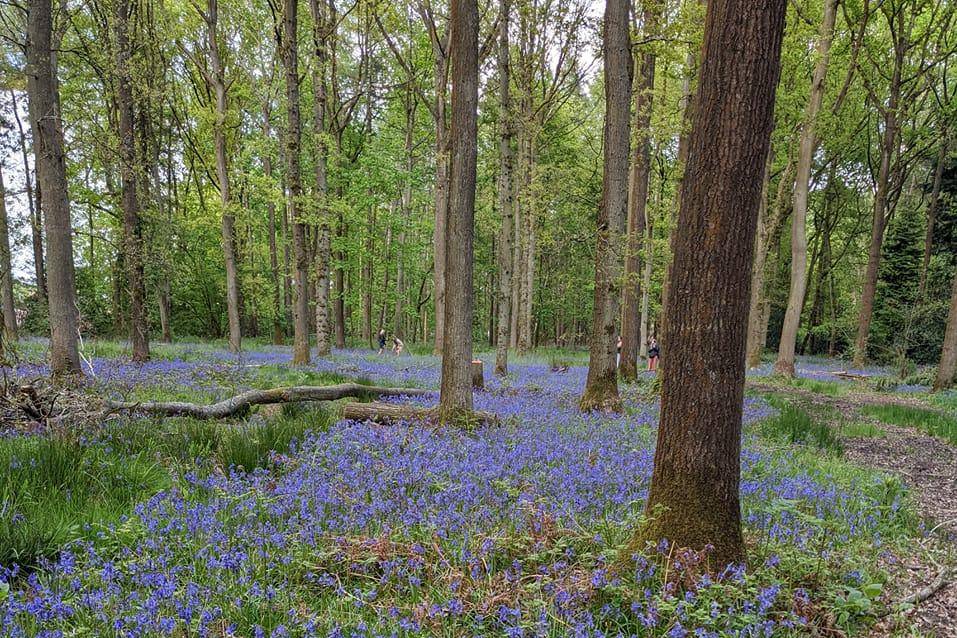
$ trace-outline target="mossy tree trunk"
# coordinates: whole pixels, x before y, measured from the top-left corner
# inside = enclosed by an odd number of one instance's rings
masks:
[[[639,531],[637,542],[667,540],[679,546],[700,550],[711,544],[716,567],[744,558],[739,499],[741,425],[750,272],[763,171],[772,130],[775,89],[778,82],[786,0],[753,3],[749,0],[713,0],[708,6],[699,86],[676,233],[665,337],[669,362],[663,378],[661,417],[647,509],[650,521]]]

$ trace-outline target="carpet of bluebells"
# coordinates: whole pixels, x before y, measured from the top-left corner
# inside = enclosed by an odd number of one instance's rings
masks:
[[[475,393],[476,408],[500,414],[502,424],[465,431],[412,424],[389,426],[344,421],[312,432],[279,455],[270,469],[184,470],[171,489],[154,494],[114,527],[68,547],[40,570],[0,567],[0,636],[272,636],[658,636],[681,637],[805,635],[810,624],[834,624],[835,610],[845,605],[848,628],[864,626],[868,611],[858,597],[881,578],[874,565],[880,552],[912,529],[906,495],[894,481],[812,453],[770,446],[746,434],[741,490],[751,563],[709,571],[707,551],[696,553],[662,543],[639,552],[630,543],[631,532],[639,525],[652,467],[658,405],[636,385],[624,388],[624,416],[579,415],[575,406],[586,376],[582,366],[554,372],[547,363],[525,360],[504,381],[488,377],[486,391]],[[246,386],[254,370],[290,364],[288,348],[253,350],[239,357],[199,346],[141,366],[106,357],[89,360],[92,391],[117,397],[147,390],[161,396],[190,391],[207,398],[222,397]],[[311,369],[402,385],[437,388],[440,363],[432,357],[381,357],[346,350],[313,362]],[[770,416],[772,408],[759,398],[747,398],[744,408],[748,424]],[[43,375],[43,364],[23,363],[20,376]],[[436,402],[435,395],[415,399],[423,405]]]

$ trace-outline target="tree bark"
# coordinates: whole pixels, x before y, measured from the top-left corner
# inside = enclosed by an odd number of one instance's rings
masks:
[[[50,0],[30,0],[27,30],[27,86],[31,112],[35,115],[33,136],[36,159],[38,193],[43,192],[43,216],[48,250],[47,259],[49,294],[49,318],[51,333],[50,353],[52,374],[57,378],[81,374],[78,346],[78,319],[76,302],[70,206],[66,175],[64,143],[56,69],[52,57],[52,9]]]
[[[38,186],[35,195],[27,146],[27,139],[20,115],[15,90],[10,90],[12,110],[18,133],[19,144],[24,171],[25,189],[27,200],[30,225],[35,276],[37,281],[37,289],[39,298],[45,303],[47,299],[47,280],[44,266],[42,230],[42,216],[40,208],[39,191]],[[33,118],[30,116],[31,126],[35,126],[32,122]],[[37,167],[36,160],[34,166],[35,171]]]
[[[444,421],[457,420],[473,411],[471,378],[473,301],[473,246],[477,148],[478,59],[478,9],[476,0],[452,0],[450,14],[452,75],[451,177],[446,244],[453,249],[447,252],[445,272],[446,296],[439,410]]]
[[[138,171],[135,145],[131,63],[131,46],[128,29],[131,8],[128,0],[116,0],[114,20],[114,35],[116,42],[116,89],[121,187],[121,204],[123,215],[123,244],[130,303],[130,330],[133,362],[145,362],[150,358],[148,330],[145,301],[144,249],[141,213],[138,195]]]
[[[285,144],[286,150],[287,207],[292,229],[293,257],[295,264],[295,279],[293,283],[294,300],[293,315],[294,332],[293,365],[307,365],[310,361],[309,330],[309,313],[307,292],[309,263],[306,244],[306,227],[301,215],[302,187],[300,157],[301,141],[300,96],[298,70],[298,0],[283,0],[282,56],[285,74],[286,93],[287,125]]]
[[[513,165],[514,159],[512,144],[514,135],[512,123],[510,79],[509,33],[510,13],[510,0],[501,0],[500,9],[497,61],[499,85],[500,134],[499,139],[499,172],[497,190],[498,207],[502,219],[498,243],[498,268],[496,357],[494,373],[502,377],[508,373],[507,365],[510,331],[513,252],[512,244],[513,234]]]
[[[934,392],[952,387],[957,369],[957,273],[955,273],[952,291],[951,300],[942,348],[941,355],[933,388]]]
[[[639,533],[636,542],[667,540],[675,546],[699,551],[711,545],[712,568],[719,569],[744,557],[739,496],[741,429],[744,382],[744,361],[750,273],[763,170],[768,152],[787,0],[754,3],[750,0],[711,0],[708,6],[699,83],[677,228],[674,238],[675,253],[668,299],[669,316],[665,329],[665,355],[670,360],[662,381],[662,405],[652,477],[646,509],[650,521]]]
[[[313,20],[313,43],[316,62],[312,78],[313,82],[314,132],[316,140],[315,183],[319,220],[315,269],[316,270],[315,313],[317,352],[319,356],[327,356],[331,351],[329,319],[331,248],[327,174],[328,154],[326,123],[326,114],[328,98],[326,81],[329,31],[335,27],[330,24],[319,0],[310,0],[309,5]]]
[[[635,381],[638,374],[638,355],[641,329],[639,304],[641,296],[641,288],[639,280],[640,259],[645,223],[650,171],[650,128],[653,103],[656,57],[653,49],[649,48],[641,54],[634,98],[635,106],[634,125],[635,143],[632,151],[627,220],[627,245],[624,266],[621,330],[622,343],[619,367],[619,372],[623,380]],[[646,39],[652,38],[657,29],[659,6],[657,0],[647,0],[644,5],[643,21]]]
[[[925,233],[924,250],[919,280],[919,298],[923,299],[926,289],[927,277],[933,245],[933,237],[936,223],[937,211],[939,205],[943,171],[948,152],[949,144],[948,132],[946,128],[942,133],[934,175],[933,184],[927,214],[927,224]]]
[[[817,61],[814,69],[809,99],[800,137],[794,192],[791,234],[791,268],[789,297],[779,347],[778,358],[774,367],[775,373],[788,377],[794,377],[795,348],[807,287],[807,211],[813,156],[817,147],[816,120],[823,101],[831,45],[833,38],[838,0],[825,0],[823,21],[816,47]]]
[[[606,0],[603,33],[604,87],[606,106],[603,134],[604,142],[602,199],[598,213],[594,303],[590,341],[589,366],[585,389],[580,401],[581,411],[599,410],[621,412],[622,406],[618,391],[616,357],[618,308],[620,296],[621,248],[628,205],[628,171],[630,136],[630,105],[633,71],[630,36],[630,0]]]
[[[751,368],[758,366],[766,343],[770,306],[766,293],[765,280],[768,268],[767,260],[773,247],[778,244],[780,231],[788,208],[784,204],[786,191],[791,182],[792,165],[789,160],[779,181],[773,207],[768,208],[767,193],[769,182],[770,156],[766,169],[765,178],[762,188],[762,197],[759,206],[759,216],[755,242],[754,262],[752,268],[746,352],[746,367]]]
[[[2,164],[0,164],[0,315],[2,315],[2,327],[3,333],[0,337],[0,342],[17,340],[17,327],[13,286],[14,279],[12,270],[8,220],[6,204],[6,191],[3,179]],[[0,359],[3,354],[3,348],[0,344]]]

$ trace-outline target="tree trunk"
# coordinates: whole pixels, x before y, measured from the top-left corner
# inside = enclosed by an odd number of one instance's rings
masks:
[[[46,303],[47,297],[47,285],[43,254],[42,225],[38,186],[35,198],[27,145],[27,139],[20,115],[15,91],[10,88],[11,107],[18,132],[19,145],[23,167],[30,225],[35,275],[37,282],[38,297]],[[31,126],[34,126],[31,117]],[[33,168],[36,169],[36,161]]]
[[[865,364],[869,334],[880,264],[882,243],[888,219],[888,194],[892,169],[892,162],[898,135],[898,105],[901,91],[902,73],[906,44],[895,38],[896,47],[894,68],[892,74],[887,107],[884,111],[884,126],[880,149],[880,159],[873,208],[873,218],[867,265],[863,284],[852,365],[856,368],[861,368]]]
[[[334,303],[335,319],[335,339],[337,348],[345,348],[346,319],[345,306],[345,275],[343,267],[345,259],[343,252],[340,249],[337,253],[337,260],[340,264],[335,273],[335,299]],[[337,226],[337,237],[341,240],[345,235],[344,221],[340,211]],[[337,193],[337,199],[341,198],[341,193]]]
[[[48,253],[49,318],[51,332],[50,353],[52,374],[57,377],[81,374],[78,346],[78,321],[75,290],[71,219],[66,173],[63,135],[56,70],[52,57],[52,9],[50,0],[30,0],[27,29],[27,85],[31,112],[35,114],[33,137],[37,163],[37,192],[43,192],[43,211]]]
[[[400,337],[405,338],[405,311],[404,307],[406,283],[403,251],[406,244],[406,234],[409,221],[412,216],[412,188],[414,164],[413,145],[415,103],[410,81],[405,94],[404,106],[405,114],[404,148],[405,156],[405,177],[401,199],[401,226],[398,239],[399,248],[397,258],[396,295],[396,302],[394,310],[393,327],[394,334]]]
[[[831,45],[833,38],[838,0],[825,0],[823,22],[816,48],[817,60],[813,74],[809,100],[806,111],[800,138],[794,191],[791,236],[791,265],[790,290],[779,347],[778,358],[774,367],[775,373],[789,377],[794,377],[795,348],[807,287],[807,212],[813,155],[817,147],[816,119],[823,100]]]
[[[6,192],[3,179],[2,164],[0,164],[0,315],[2,315],[2,329],[3,333],[0,337],[0,343],[7,341],[15,341],[17,337],[17,327],[13,289],[13,277],[9,236],[9,230],[6,203]],[[3,354],[3,348],[0,346],[0,359]]]
[[[581,411],[603,410],[621,412],[622,406],[618,391],[616,356],[618,308],[620,296],[621,248],[628,205],[628,187],[630,131],[630,102],[633,73],[633,60],[630,47],[630,0],[605,0],[603,44],[605,108],[602,200],[598,211],[594,303],[591,331],[589,363],[586,385],[580,404]]]
[[[939,391],[952,387],[957,369],[957,273],[955,273],[952,291],[951,300],[942,348],[940,361],[938,367],[933,389]]]
[[[447,240],[452,249],[448,253],[445,272],[446,294],[440,401],[439,407],[443,420],[454,420],[473,411],[471,378],[473,299],[473,247],[477,146],[478,60],[478,9],[476,0],[451,0],[451,35],[450,50],[453,69],[451,145],[451,174]]]
[[[307,365],[310,360],[309,333],[309,312],[307,292],[309,263],[306,242],[306,228],[300,212],[302,192],[300,157],[301,139],[300,104],[297,31],[298,25],[298,0],[283,0],[283,23],[282,56],[285,73],[287,120],[287,127],[285,144],[286,150],[287,208],[292,227],[293,257],[295,263],[294,300],[293,318],[294,332],[293,365]]]
[[[939,204],[942,179],[944,166],[946,162],[949,145],[948,131],[945,129],[942,133],[934,175],[933,184],[927,214],[927,224],[925,234],[923,259],[919,279],[919,298],[923,300],[926,287],[927,277],[933,245],[933,238],[936,221],[937,211]]]
[[[361,330],[363,342],[371,348],[373,346],[372,321],[373,310],[372,305],[374,242],[373,235],[375,231],[376,223],[374,208],[370,207],[367,212],[366,221],[364,247],[362,261],[361,281],[362,287],[362,326]]]
[[[284,338],[282,322],[282,285],[279,268],[279,259],[277,237],[277,226],[276,205],[271,195],[267,200],[267,229],[269,253],[270,273],[272,288],[272,307],[273,315],[272,319],[273,333],[272,340],[274,345],[282,345]],[[262,156],[263,172],[268,184],[272,184],[273,173],[272,158],[268,150]],[[269,138],[271,134],[269,104],[263,108],[263,136]]]
[[[510,14],[510,0],[501,0],[497,65],[499,80],[499,105],[500,117],[499,156],[500,169],[497,188],[498,206],[502,221],[499,235],[498,258],[497,324],[495,374],[501,376],[506,375],[510,332],[511,297],[513,255],[512,241],[513,237],[513,157],[512,142],[514,136],[512,122],[510,80],[509,32]]]
[[[622,379],[628,381],[636,381],[638,373],[637,363],[641,330],[639,303],[641,293],[639,280],[640,256],[644,231],[650,174],[650,127],[653,102],[656,57],[653,48],[641,53],[634,98],[635,104],[634,126],[635,142],[632,152],[627,221],[627,242],[622,301],[621,337],[622,341],[619,369]],[[643,22],[646,40],[656,34],[659,6],[656,1],[645,2]]]
[[[137,190],[138,174],[135,144],[131,65],[131,45],[128,33],[130,6],[128,0],[116,0],[114,29],[116,42],[116,72],[117,76],[116,93],[118,116],[117,121],[118,129],[123,221],[123,241],[125,255],[127,282],[130,298],[130,329],[133,362],[146,362],[149,358],[148,322],[145,305],[144,251],[141,214]]]
[[[650,332],[649,320],[650,290],[654,252],[652,225],[651,219],[646,207],[645,224],[645,234],[643,254],[644,258],[641,291],[641,305],[639,351],[640,358],[645,359],[647,355]],[[656,196],[656,207],[660,207],[660,187]]]
[[[768,152],[787,0],[754,3],[749,0],[711,0],[708,6],[699,83],[677,228],[674,238],[675,253],[668,299],[669,314],[663,342],[669,363],[663,377],[661,418],[646,512],[651,519],[635,541],[667,539],[673,546],[698,550],[712,546],[712,568],[719,569],[744,557],[739,496],[741,427],[744,383],[744,361],[750,273],[763,170]]]
[[[434,75],[434,91],[433,116],[435,124],[436,173],[434,191],[434,214],[435,218],[433,239],[434,249],[434,274],[435,336],[434,354],[442,355],[444,341],[447,297],[446,270],[447,266],[446,251],[448,234],[446,229],[450,203],[450,171],[449,140],[450,134],[446,120],[446,95],[448,84],[447,72],[449,63],[449,55],[442,51],[439,41],[433,41]]]
[[[765,281],[768,267],[767,262],[771,249],[778,244],[780,232],[787,208],[784,204],[786,191],[791,179],[792,163],[788,163],[779,181],[773,207],[769,210],[767,200],[767,191],[769,184],[770,157],[769,157],[762,189],[762,197],[759,206],[758,226],[755,239],[754,260],[752,268],[746,352],[746,367],[751,368],[759,366],[766,342],[770,305],[767,299]]]
[[[218,0],[207,0],[207,10],[202,16],[207,28],[207,47],[209,52],[210,68],[206,78],[215,99],[214,144],[216,163],[216,175],[221,205],[221,237],[225,267],[227,311],[229,334],[228,345],[231,352],[240,352],[242,335],[241,310],[234,215],[227,159],[226,119],[227,115],[227,91],[224,66],[220,52],[217,32],[218,24]]]
[[[317,351],[319,356],[327,356],[331,351],[329,320],[331,245],[329,211],[327,203],[328,193],[327,167],[328,163],[328,147],[326,141],[326,113],[328,101],[326,79],[328,54],[327,50],[330,31],[335,26],[329,24],[319,0],[310,0],[309,5],[313,20],[313,43],[316,62],[312,75],[313,93],[314,134],[316,141],[315,176],[319,222],[315,268],[316,272],[315,313]]]

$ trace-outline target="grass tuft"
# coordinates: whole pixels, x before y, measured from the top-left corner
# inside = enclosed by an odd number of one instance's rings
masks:
[[[916,428],[927,433],[944,439],[953,444],[957,444],[957,417],[934,410],[894,404],[864,406],[861,412],[883,422],[900,426]]]

